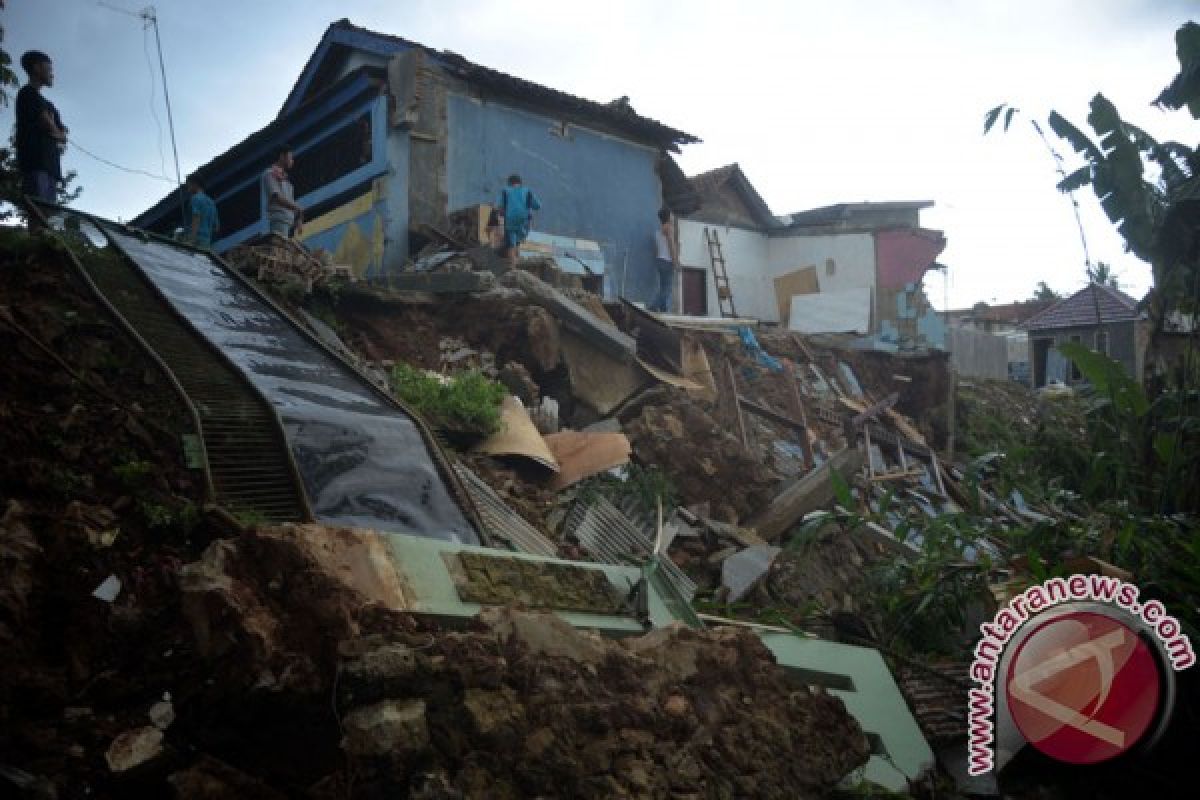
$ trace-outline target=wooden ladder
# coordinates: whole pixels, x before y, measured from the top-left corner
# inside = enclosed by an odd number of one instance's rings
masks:
[[[723,318],[733,318],[737,317],[733,296],[726,269],[726,265],[717,231],[706,227],[704,231],[705,239],[708,247],[720,313]]]

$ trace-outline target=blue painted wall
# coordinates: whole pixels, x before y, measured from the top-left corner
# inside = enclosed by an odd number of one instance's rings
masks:
[[[535,217],[534,229],[549,233],[597,240],[604,250],[607,264],[606,295],[621,295],[623,266],[628,257],[623,294],[633,300],[650,301],[655,290],[654,237],[661,200],[660,182],[655,169],[658,151],[571,125],[566,138],[551,133],[555,119],[451,94],[448,98],[447,194],[450,212],[482,202],[494,203],[509,173],[518,172],[540,200],[543,208]]]
[[[388,140],[387,103],[385,98],[377,96],[366,99],[360,104],[328,117],[318,131],[299,141],[287,139],[282,132],[263,145],[264,151],[269,153],[271,148],[287,140],[292,145],[294,155],[298,156],[348,125],[355,124],[363,111],[370,110],[372,134],[372,160],[333,181],[295,199],[304,208],[310,208],[389,171],[388,160],[391,152]],[[259,190],[259,219],[253,224],[235,231],[225,231],[225,236],[214,243],[214,249],[220,252],[235,246],[253,236],[267,231],[265,193]],[[219,201],[251,184],[261,184],[261,170],[249,175],[237,184],[223,188],[214,198]],[[269,166],[271,158],[259,156],[263,171]],[[407,207],[402,211],[407,220]]]

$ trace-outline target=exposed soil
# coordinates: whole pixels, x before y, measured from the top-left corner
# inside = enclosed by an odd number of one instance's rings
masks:
[[[402,613],[388,611],[338,578],[345,573],[322,567],[311,543],[316,535],[352,547],[352,534],[310,528],[263,530],[241,540],[214,542],[201,563],[187,569],[186,605],[218,681],[204,698],[206,708],[253,720],[253,725],[225,730],[228,740],[210,743],[209,753],[247,773],[252,752],[256,777],[278,787],[312,779],[310,794],[321,797],[500,797],[567,796],[818,797],[867,756],[864,737],[839,700],[790,683],[756,635],[734,629],[700,633],[671,627],[623,643],[574,629],[554,615],[493,609],[462,632],[437,631]],[[289,728],[305,759],[259,744]]]
[[[191,432],[189,414],[152,363],[106,315],[67,268],[66,256],[43,241],[5,230],[0,265],[0,477],[0,562],[4,577],[0,595],[0,752],[4,764],[41,778],[25,786],[32,796],[83,796],[86,785],[102,797],[107,772],[103,755],[112,737],[133,724],[146,724],[145,711],[169,688],[205,678],[195,672],[179,637],[182,628],[176,583],[178,565],[198,554],[215,530],[198,508],[203,498],[201,474],[185,468],[181,435]],[[113,604],[91,595],[110,575],[121,583]],[[9,796],[12,780],[0,778],[0,795]]]
[[[652,391],[623,419],[625,432],[630,438],[635,459],[644,466],[659,466],[672,480],[684,505],[711,502],[712,518],[733,524],[746,519],[769,502],[779,478],[771,472],[699,403],[680,390],[661,388]]]

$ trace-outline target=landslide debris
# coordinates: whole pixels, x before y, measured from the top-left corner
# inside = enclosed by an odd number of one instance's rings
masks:
[[[206,707],[254,719],[249,730],[228,731],[222,760],[246,771],[253,762],[249,745],[304,720],[314,725],[326,714],[324,728],[309,730],[311,752],[305,760],[315,796],[534,797],[797,797],[820,796],[868,756],[864,736],[839,699],[791,682],[756,635],[736,628],[702,632],[670,627],[622,642],[575,629],[553,614],[506,609],[488,609],[464,631],[440,630],[389,606],[385,568],[364,584],[361,570],[336,569],[344,558],[361,565],[367,543],[356,533],[313,526],[285,526],[213,543],[201,561],[185,568],[185,606],[217,681],[205,698]],[[276,787],[298,771],[293,758],[265,766],[281,774],[261,776]],[[333,767],[327,775],[316,777],[316,765]]]
[[[711,502],[713,518],[736,524],[768,504],[780,480],[698,403],[681,390],[661,389],[648,393],[643,402],[623,422],[637,461],[643,465],[660,467],[671,478],[684,505]]]

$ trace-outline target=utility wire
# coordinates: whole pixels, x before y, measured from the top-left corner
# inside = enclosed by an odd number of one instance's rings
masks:
[[[96,154],[86,149],[73,139],[68,139],[69,143],[77,150],[99,162],[111,167],[127,173],[139,175],[163,181],[175,186],[176,182],[174,179],[162,174],[156,174],[148,171],[121,165]]]
[[[157,145],[160,162],[160,171],[165,173],[165,156],[163,146],[163,130],[161,120],[155,107],[156,91],[156,85],[157,81],[154,72],[152,59],[149,47],[149,21],[143,25],[143,49],[147,64],[150,83],[149,110],[156,124],[157,136]]]

